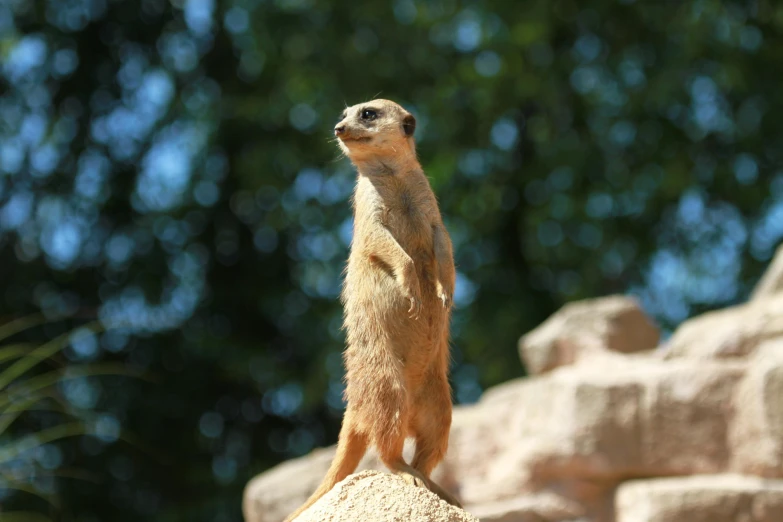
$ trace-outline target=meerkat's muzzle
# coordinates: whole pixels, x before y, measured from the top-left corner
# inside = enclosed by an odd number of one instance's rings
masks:
[[[350,128],[342,124],[335,127],[334,132],[335,136],[345,143],[346,142],[369,142],[372,138],[369,136],[358,136],[353,133]]]
[[[343,142],[366,142],[371,140],[370,136],[364,136],[360,135],[363,134],[360,129],[358,136],[350,126],[349,126],[342,123],[337,125],[334,129],[334,135],[339,138]]]

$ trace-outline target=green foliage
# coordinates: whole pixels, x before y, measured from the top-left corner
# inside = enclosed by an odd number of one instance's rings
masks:
[[[86,469],[95,482],[51,484],[62,504],[52,515],[63,520],[238,520],[241,489],[249,477],[285,459],[335,441],[342,405],[340,276],[350,239],[350,193],[355,175],[330,141],[333,121],[345,105],[381,96],[401,102],[417,116],[417,148],[453,237],[459,273],[453,329],[455,399],[473,402],[485,387],[525,374],[515,351],[516,340],[566,301],[615,292],[632,292],[667,330],[694,313],[742,300],[783,236],[783,187],[778,60],[782,50],[783,8],[766,1],[746,3],[700,0],[686,2],[594,1],[511,2],[419,0],[365,3],[309,0],[11,0],[0,5],[0,53],[6,86],[0,97],[0,314],[17,317],[31,312],[77,321],[97,317],[107,329],[66,348],[64,365],[104,365],[157,375],[155,382],[105,378],[55,385],[70,406],[135,434],[132,446],[88,435],[59,442],[62,468]],[[0,362],[46,393],[56,383],[35,372],[64,330],[47,323],[38,339],[22,339],[0,351]],[[13,436],[46,428],[34,421]],[[24,494],[10,498],[27,510]]]
[[[56,455],[58,451],[53,444],[63,439],[85,434],[88,429],[87,425],[59,394],[56,386],[66,380],[105,373],[106,368],[82,367],[59,368],[54,370],[40,369],[45,365],[55,362],[56,357],[69,342],[79,342],[79,337],[94,333],[88,328],[82,328],[75,332],[69,332],[37,347],[29,344],[12,344],[0,345],[0,488],[7,493],[14,491],[43,499],[53,508],[59,508],[58,498],[41,485],[41,476],[56,474],[46,462],[46,452]],[[41,323],[41,316],[30,316],[0,326],[0,343]],[[12,511],[3,514],[3,519],[26,521],[40,520],[42,515],[33,512]],[[35,412],[45,412],[49,420],[54,416],[60,419],[54,423],[30,421]],[[19,429],[13,429],[24,422],[26,426]],[[39,450],[37,459],[30,455]]]

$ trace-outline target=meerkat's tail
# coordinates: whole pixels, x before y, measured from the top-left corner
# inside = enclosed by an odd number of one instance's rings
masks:
[[[293,513],[286,518],[284,522],[292,522],[303,512],[334,487],[337,483],[341,481],[354,471],[367,450],[368,440],[366,435],[358,432],[346,417],[340,432],[336,454],[326,475],[321,484],[305,503]]]

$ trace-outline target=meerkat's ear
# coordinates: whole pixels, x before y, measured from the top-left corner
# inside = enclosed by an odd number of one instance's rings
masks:
[[[416,126],[416,121],[413,115],[407,114],[403,119],[402,124],[403,130],[406,136],[410,137],[414,134]]]

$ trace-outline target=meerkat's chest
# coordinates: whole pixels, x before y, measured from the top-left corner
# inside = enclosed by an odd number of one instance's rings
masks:
[[[378,186],[368,183],[360,183],[355,194],[356,212],[355,222],[358,226],[354,232],[360,237],[356,239],[363,240],[362,235],[367,235],[367,241],[376,236],[372,229],[376,226],[381,226],[388,230],[402,247],[411,254],[413,250],[432,249],[432,223],[431,210],[427,205],[426,194],[422,194],[414,188],[403,183]]]
[[[393,231],[403,231],[425,227],[429,228],[428,212],[422,201],[420,195],[413,193],[409,188],[405,187],[392,194],[382,200],[380,207],[380,216],[383,224]]]

